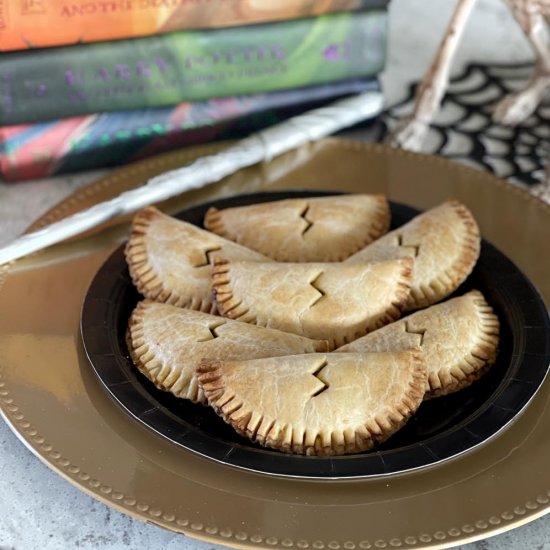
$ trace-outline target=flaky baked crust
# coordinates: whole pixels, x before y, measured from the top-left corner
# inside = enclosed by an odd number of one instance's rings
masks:
[[[137,305],[130,318],[127,335],[128,350],[135,365],[158,388],[194,402],[207,403],[199,386],[194,370],[202,359],[222,359],[227,360],[248,359],[327,351],[329,344],[325,341],[317,341],[271,329],[250,325],[195,311],[148,300],[144,300]]]
[[[347,195],[311,198],[288,199],[220,210],[210,207],[205,217],[204,224],[207,229],[221,236],[251,248],[275,260],[285,262],[326,262],[343,260],[381,236],[388,231],[390,220],[390,212],[387,199],[382,195],[353,194]]]
[[[311,354],[243,361],[202,361],[197,370],[199,383],[213,409],[239,433],[264,446],[290,453],[310,455],[338,455],[368,451],[375,444],[385,440],[402,426],[422,401],[426,380],[426,370],[422,354],[418,349],[407,352],[362,354]]]
[[[436,397],[455,392],[468,386],[484,374],[496,360],[499,341],[499,320],[480,291],[474,290],[464,295],[415,313],[384,327],[338,349],[337,352],[368,352],[399,351],[418,346],[424,351],[428,375],[427,380],[428,384],[426,398]]]
[[[186,222],[167,216],[154,207],[148,207],[137,212],[134,216],[130,236],[125,251],[131,277],[139,292],[148,299],[207,312],[215,312],[215,307],[211,298],[210,281],[212,264],[220,254],[229,259],[256,261],[272,261],[258,253],[206,231]]]
[[[413,257],[415,261],[413,280],[407,310],[417,309],[434,304],[452,293],[466,278],[471,272],[479,256],[480,248],[480,236],[478,227],[469,209],[458,201],[452,200],[425,212],[404,225],[390,232],[347,259],[346,262],[380,261],[401,257]]]
[[[224,261],[215,263],[212,274],[212,289],[218,310],[222,316],[306,336],[310,338],[328,340],[333,347],[341,345],[397,319],[408,298],[412,272],[413,261],[410,257],[372,264],[363,263],[292,263]]]

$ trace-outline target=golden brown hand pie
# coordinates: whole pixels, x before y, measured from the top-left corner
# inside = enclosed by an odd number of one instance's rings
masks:
[[[190,224],[165,215],[152,206],[137,212],[133,220],[131,234],[126,247],[126,257],[132,279],[137,288],[145,297],[157,301],[207,312],[215,311],[211,296],[210,282],[211,266],[220,253],[227,259],[258,261],[272,261],[260,254]]]
[[[133,312],[129,322],[127,339],[129,352],[137,368],[160,389],[171,392],[178,397],[205,403],[204,395],[198,386],[195,369],[201,359],[247,359],[323,351],[327,351],[328,345],[327,341],[315,341],[295,335],[238,322],[191,310],[146,300],[139,303]]]
[[[348,263],[371,261],[379,261],[402,257],[413,257],[415,261],[413,279],[407,310],[425,307],[443,299],[457,288],[471,272],[478,258],[480,249],[480,237],[477,225],[470,211],[458,201],[447,201],[441,205],[425,212],[404,225],[390,232],[347,259]]]
[[[220,416],[241,434],[265,446],[293,453],[311,455],[338,455],[369,450],[374,444],[383,441],[400,428],[421,403],[426,383],[426,371],[422,353],[418,350],[404,352],[359,354],[353,353],[311,354],[242,361],[202,361],[197,370],[199,382],[210,404]]]
[[[317,339],[329,340],[331,346],[339,346],[398,318],[408,296],[413,261],[410,257],[386,262],[374,263],[270,263],[233,261],[216,263],[213,268],[212,289],[219,312],[224,316]]]
[[[338,352],[365,352],[400,351],[419,346],[424,353],[428,374],[428,391],[426,398],[444,395],[460,390],[476,380],[495,362],[499,340],[499,321],[490,306],[479,291],[471,291],[466,294],[418,312],[384,327],[336,350]]]
[[[205,227],[217,234],[251,248],[277,261],[294,262],[326,262],[343,260],[387,232],[390,221],[390,212],[388,202],[383,195],[374,195],[354,194],[350,195],[310,198],[289,199],[220,210],[210,207],[205,218]]]

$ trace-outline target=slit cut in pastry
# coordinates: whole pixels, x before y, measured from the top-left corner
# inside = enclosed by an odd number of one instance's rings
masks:
[[[268,263],[231,261],[219,262],[214,265],[212,279],[212,290],[219,311],[222,316],[316,339],[328,340],[332,347],[341,345],[393,321],[399,317],[408,297],[412,273],[413,260],[409,257],[385,262],[367,264],[323,263]]]
[[[272,261],[265,256],[183,221],[167,216],[154,207],[148,207],[137,212],[134,217],[130,236],[125,252],[130,274],[135,285],[141,294],[147,298],[181,307],[185,307],[205,312],[214,312],[215,308],[211,295],[210,281],[213,262],[222,254],[225,259],[256,261]]]
[[[380,261],[403,257],[414,257],[414,272],[410,295],[406,309],[411,310],[425,307],[434,304],[452,293],[466,278],[471,272],[478,258],[480,250],[480,236],[478,227],[471,213],[467,207],[457,201],[452,200],[419,215],[406,224],[390,232],[347,259],[348,263],[359,262]]]
[[[198,385],[195,370],[201,359],[222,359],[226,360],[249,359],[295,354],[328,351],[327,341],[317,341],[271,329],[246,324],[191,310],[146,300],[139,303],[131,315],[127,336],[128,349],[133,362],[140,371],[161,390],[168,391],[180,398],[188,399],[194,402],[207,403]]]
[[[336,352],[396,352],[419,346],[424,353],[427,369],[427,391],[425,399],[449,394],[467,387],[485,373],[496,360],[499,337],[499,320],[480,292],[475,290],[460,297],[455,298],[416,313],[384,327],[338,349]]]
[[[213,207],[208,210],[204,222],[206,228],[219,235],[253,249],[277,261],[288,262],[322,262],[341,261],[370,243],[388,231],[390,220],[390,212],[387,199],[381,195],[352,194],[326,197],[290,199],[219,210]]]
[[[243,361],[202,361],[197,370],[199,383],[209,403],[219,415],[239,433],[264,446],[290,453],[310,455],[338,455],[368,451],[374,444],[384,441],[401,427],[422,402],[426,380],[426,370],[422,353],[417,350],[393,353],[351,353],[311,354]]]

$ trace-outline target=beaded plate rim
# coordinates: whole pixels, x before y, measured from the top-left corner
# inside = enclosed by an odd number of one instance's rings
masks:
[[[51,445],[26,418],[12,398],[3,376],[4,367],[0,363],[0,414],[14,433],[31,452],[47,466],[87,494],[116,509],[131,516],[207,542],[226,544],[236,548],[288,548],[345,550],[407,547],[422,548],[432,547],[445,548],[495,535],[530,522],[550,511],[550,489],[536,495],[526,502],[515,507],[461,526],[419,535],[386,540],[336,541],[278,539],[272,536],[250,535],[242,531],[194,522],[186,518],[178,518],[130,495],[126,495],[92,477],[77,465],[73,464]],[[38,229],[62,218],[70,208],[95,195],[120,178],[135,177],[151,169],[162,168],[171,161],[188,162],[196,157],[220,150],[225,143],[173,152],[140,162],[108,175],[76,192],[56,205],[33,223],[27,231]],[[426,164],[453,164],[454,169],[483,179],[514,194],[521,200],[534,202],[550,215],[550,205],[524,190],[492,175],[465,166],[457,165],[443,158],[393,149],[391,154],[415,159]],[[369,151],[379,153],[389,148],[379,144],[372,144],[339,138],[331,138],[324,140],[344,149]],[[0,267],[0,291],[13,263]]]

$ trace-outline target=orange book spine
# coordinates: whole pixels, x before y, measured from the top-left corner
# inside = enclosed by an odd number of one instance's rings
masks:
[[[0,0],[0,51],[9,51],[129,38],[186,29],[216,28],[259,23],[319,15],[332,12],[384,7],[388,0],[297,0],[288,1],[276,0]]]

